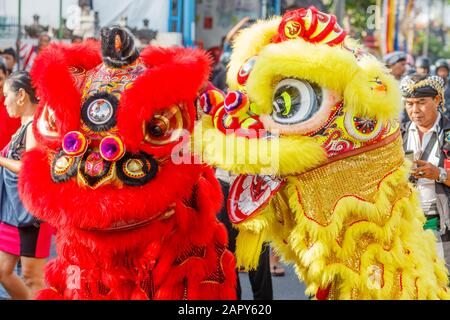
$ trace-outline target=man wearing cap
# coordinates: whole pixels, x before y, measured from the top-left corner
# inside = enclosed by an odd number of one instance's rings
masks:
[[[431,63],[429,58],[427,57],[421,56],[416,59],[415,68],[416,66],[416,71],[417,73],[422,75],[426,75],[430,74]]]
[[[406,66],[407,56],[404,52],[398,51],[387,54],[384,58],[384,62],[389,69],[390,69],[392,74],[397,80],[401,79],[406,70]]]
[[[396,80],[400,81],[407,69],[407,55],[403,52],[399,51],[395,51],[387,54],[383,59],[386,66],[391,70],[391,74],[395,77]],[[408,118],[404,109],[400,114],[399,117],[402,123],[407,122]]]
[[[433,76],[421,75],[417,73],[406,77],[401,82],[401,89],[405,104],[405,109],[411,121],[402,125],[402,132],[404,143],[404,150],[412,152],[415,160],[411,177],[419,192],[421,205],[427,220],[424,228],[432,230],[438,238],[438,251],[442,257],[446,259],[447,268],[449,268],[450,258],[450,242],[446,241],[450,224],[449,213],[450,180],[448,174],[450,167],[450,153],[446,154],[450,148],[450,120],[443,114],[444,96],[443,92],[444,82],[439,76]]]

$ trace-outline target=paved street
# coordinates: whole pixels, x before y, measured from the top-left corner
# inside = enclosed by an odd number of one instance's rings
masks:
[[[283,265],[286,272],[284,277],[272,277],[273,290],[274,296],[274,300],[308,300],[308,298],[305,294],[305,285],[302,283],[300,283],[297,277],[293,268],[285,265]],[[253,300],[253,297],[249,280],[248,273],[239,273],[240,280],[242,288],[242,300]]]

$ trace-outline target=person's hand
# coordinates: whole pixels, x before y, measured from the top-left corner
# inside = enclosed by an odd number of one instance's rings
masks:
[[[422,178],[433,180],[438,180],[440,175],[440,173],[439,168],[435,166],[428,162],[422,160],[418,160],[414,162],[417,166],[417,168],[413,170],[412,174],[415,178],[420,179],[424,179]]]

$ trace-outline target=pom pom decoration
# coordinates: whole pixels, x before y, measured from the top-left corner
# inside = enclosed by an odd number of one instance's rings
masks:
[[[104,159],[111,162],[115,162],[119,160],[124,156],[125,152],[125,148],[123,143],[121,139],[115,136],[108,136],[103,139],[100,144],[100,153],[103,159]]]
[[[249,109],[249,105],[250,105],[248,97],[243,93],[238,91],[231,91],[226,96],[224,104],[226,112],[230,115],[234,117],[239,117],[245,114],[246,114]]]
[[[208,90],[208,91],[202,94],[199,99],[199,106],[205,114],[211,115],[214,114],[218,107],[222,106],[224,102],[224,98],[222,93],[216,90]]]
[[[67,133],[64,138],[63,140],[62,147],[66,155],[76,157],[83,155],[86,151],[88,146],[88,141],[86,137],[80,132],[76,131],[72,131],[68,133]]]

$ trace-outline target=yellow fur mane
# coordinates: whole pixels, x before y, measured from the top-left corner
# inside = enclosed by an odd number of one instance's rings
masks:
[[[313,44],[300,38],[278,42],[271,41],[277,35],[281,18],[261,22],[241,32],[235,43],[228,74],[229,90],[238,90],[249,99],[244,116],[262,120],[263,126],[274,136],[255,138],[244,138],[228,132],[216,124],[225,123],[233,114],[222,105],[228,116],[207,115],[196,128],[194,138],[194,149],[209,164],[241,175],[268,175],[282,179],[284,184],[258,212],[249,212],[250,217],[236,226],[239,230],[236,253],[238,264],[250,270],[257,266],[263,242],[270,242],[284,260],[295,265],[297,276],[307,284],[307,294],[313,295],[328,289],[327,299],[449,299],[447,269],[436,253],[436,241],[432,232],[422,230],[425,219],[416,192],[408,181],[411,163],[405,162],[397,118],[401,108],[400,92],[396,81],[380,61],[362,52],[356,43],[349,38],[341,45]],[[313,115],[296,118],[285,123],[272,116],[280,110],[275,91],[280,88],[285,91],[283,80],[314,85],[324,90],[314,96],[319,107]],[[251,58],[257,56],[245,85],[238,76],[239,70]],[[238,199],[245,210],[246,199]]]

